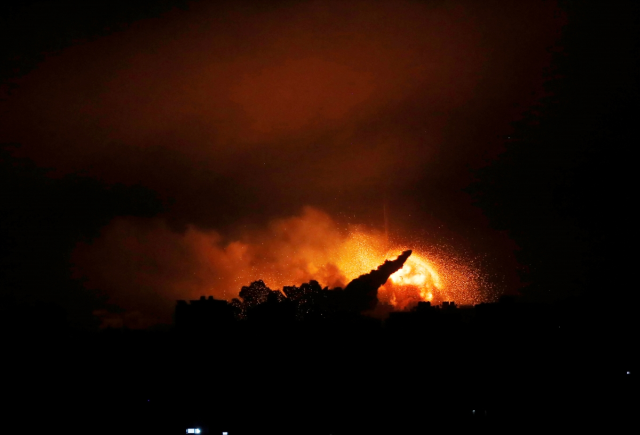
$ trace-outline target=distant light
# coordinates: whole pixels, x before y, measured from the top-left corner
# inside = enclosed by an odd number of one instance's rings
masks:
[[[202,433],[201,432],[200,429],[195,429],[195,433],[198,434]]]
[[[472,412],[475,416],[475,412],[477,411],[473,410]]]
[[[629,375],[630,375],[630,371],[627,371],[626,374]]]
[[[222,435],[228,435],[228,432],[222,432]]]
[[[188,434],[190,434],[195,433],[195,429],[187,429],[186,432]]]

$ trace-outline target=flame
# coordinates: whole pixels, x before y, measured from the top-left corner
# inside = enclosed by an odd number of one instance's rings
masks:
[[[261,276],[267,285],[274,289],[289,285],[297,285],[311,279],[319,281],[321,285],[331,287],[344,286],[351,280],[376,268],[386,260],[394,259],[407,248],[414,251],[402,268],[391,276],[389,280],[378,290],[378,298],[381,303],[392,306],[394,310],[408,310],[422,300],[437,303],[444,301],[454,301],[460,304],[471,304],[481,302],[483,298],[480,287],[482,278],[478,270],[470,267],[461,260],[436,249],[426,249],[418,243],[409,245],[396,245],[390,248],[385,234],[363,227],[351,227],[345,237],[333,237],[327,249],[310,248],[302,246],[297,249],[298,256],[294,263],[290,257],[275,259],[269,269],[260,267],[261,271],[254,270],[256,280]]]
[[[228,300],[238,296],[241,287],[261,278],[272,290],[316,280],[325,288],[345,287],[351,280],[376,268],[386,260],[395,259],[403,251],[410,248],[413,252],[402,269],[393,274],[378,292],[380,312],[409,309],[421,301],[430,301],[435,304],[445,301],[454,301],[459,304],[473,304],[495,299],[496,292],[470,258],[456,254],[447,246],[433,246],[417,240],[390,243],[384,233],[365,226],[349,225],[345,227],[320,210],[305,207],[301,214],[272,221],[266,228],[246,231],[238,238],[227,240],[218,232],[190,227],[183,233],[174,232],[162,219],[119,218],[110,223],[92,244],[79,244],[73,252],[74,276],[83,279],[86,287],[103,291],[113,303],[131,312],[153,312],[158,309],[157,296],[166,302],[166,310],[157,315],[170,318],[175,299],[198,299],[202,294]]]
[[[421,301],[438,302],[453,300],[459,303],[477,303],[481,299],[480,292],[481,277],[478,271],[466,265],[458,259],[440,252],[431,253],[419,246],[396,246],[387,250],[386,238],[375,232],[359,229],[351,232],[344,243],[338,250],[337,268],[342,271],[348,281],[374,269],[385,261],[394,259],[406,249],[412,249],[413,253],[402,268],[391,276],[387,283],[379,289],[378,297],[381,302],[392,306],[397,310],[407,309]]]
[[[444,289],[443,281],[438,273],[435,265],[431,263],[419,253],[414,253],[407,261],[402,269],[391,275],[390,279],[379,291],[379,299],[392,305],[397,309],[404,309],[411,305],[420,301],[432,301],[434,297],[434,293],[442,292]]]

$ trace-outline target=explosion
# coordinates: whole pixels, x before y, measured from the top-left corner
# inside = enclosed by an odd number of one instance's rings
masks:
[[[413,253],[406,262],[402,269],[391,275],[389,280],[378,291],[379,302],[393,306],[395,310],[406,310],[421,301],[438,302],[453,300],[461,304],[479,303],[483,298],[480,293],[482,280],[479,272],[458,259],[443,252],[429,251],[419,246],[396,246],[384,249],[389,244],[382,235],[371,231],[357,230],[350,233],[345,243],[340,247],[337,267],[344,272],[346,278],[350,280],[373,269],[386,260],[391,260],[407,249],[413,249]]]
[[[419,256],[414,255],[403,268],[391,276],[389,282],[383,286],[379,293],[379,299],[386,300],[396,308],[403,309],[414,300],[428,301],[432,301],[435,293],[444,290],[440,277],[433,266],[425,259]]]
[[[273,290],[314,280],[329,288],[344,287],[352,280],[375,269],[386,260],[392,260],[409,248],[414,252],[406,262],[378,291],[380,309],[397,310],[409,309],[421,301],[430,301],[435,304],[445,301],[454,301],[459,304],[473,304],[487,301],[496,296],[480,271],[469,258],[453,254],[450,247],[427,245],[419,240],[389,241],[383,232],[357,225],[342,227],[325,212],[306,206],[300,215],[274,220],[265,229],[246,231],[238,238],[228,239],[216,231],[199,229],[191,225],[185,232],[176,232],[161,219],[119,218],[111,222],[91,244],[79,243],[72,256],[75,277],[82,280],[86,289],[94,289],[107,296],[109,301],[127,312],[169,321],[176,299],[197,299],[203,294],[230,301],[237,296],[242,287],[261,279]]]
[[[327,234],[325,225],[316,228],[314,224],[310,230],[323,230],[315,236],[321,239],[331,241],[327,249],[319,249],[310,242],[313,238],[308,235],[305,239],[307,243],[296,250],[298,257],[292,258],[288,255],[275,260],[275,264],[267,270],[255,271],[255,276],[251,280],[262,278],[272,288],[281,288],[286,285],[296,285],[312,279],[317,280],[322,286],[333,287],[344,287],[347,283],[361,275],[368,273],[387,260],[392,260],[405,250],[410,249],[414,252],[406,262],[402,269],[391,275],[389,279],[378,291],[378,298],[381,303],[392,306],[394,310],[408,310],[422,300],[438,304],[444,301],[454,301],[459,304],[472,304],[481,302],[486,298],[481,294],[484,281],[479,271],[464,261],[448,253],[443,249],[430,249],[422,247],[420,242],[402,245],[389,242],[383,233],[360,226],[351,226],[343,237]],[[317,219],[320,215],[314,216],[318,211],[307,209],[305,218]],[[287,225],[287,232],[296,230]]]

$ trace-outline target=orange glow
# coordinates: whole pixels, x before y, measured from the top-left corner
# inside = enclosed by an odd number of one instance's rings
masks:
[[[273,290],[315,280],[328,289],[346,286],[351,280],[376,268],[387,259],[394,259],[407,248],[413,251],[402,269],[391,276],[378,292],[380,312],[410,309],[420,301],[430,301],[434,304],[452,300],[459,304],[474,304],[495,299],[494,291],[478,268],[473,265],[473,259],[454,254],[450,247],[430,246],[418,240],[389,243],[383,232],[363,226],[340,224],[322,211],[306,206],[300,214],[272,221],[265,228],[243,232],[239,238],[225,240],[220,233],[190,227],[183,233],[175,232],[161,219],[119,218],[110,223],[92,244],[79,244],[73,254],[74,276],[83,279],[87,288],[99,289],[109,295],[111,301],[131,312],[153,312],[159,310],[157,300],[165,301],[165,311],[158,314],[169,319],[176,299],[196,299],[203,295],[229,300],[238,296],[241,287],[261,278]]]
[[[441,253],[430,253],[419,246],[402,245],[386,249],[383,234],[358,230],[350,233],[343,245],[338,250],[338,259],[336,264],[348,280],[352,279],[375,268],[387,260],[395,259],[402,251],[412,248],[413,252],[402,269],[392,275],[385,285],[379,289],[378,296],[380,302],[391,305],[397,310],[404,310],[416,305],[420,301],[439,303],[443,301],[455,301],[460,304],[478,303],[482,298],[480,294],[481,277],[478,271],[466,265],[461,261]]]
[[[385,285],[379,289],[378,298],[381,303],[393,306],[394,310],[408,310],[422,300],[438,304],[444,301],[454,301],[459,304],[472,304],[482,302],[481,286],[482,280],[479,271],[467,265],[464,261],[442,252],[423,248],[420,243],[388,246],[386,239],[382,233],[362,227],[351,227],[345,237],[329,237],[331,244],[322,250],[308,246],[301,246],[297,253],[301,255],[296,260],[295,267],[286,267],[292,261],[288,256],[274,261],[279,264],[274,269],[258,271],[254,278],[262,277],[272,289],[281,288],[286,285],[298,285],[310,279],[315,279],[324,287],[344,286],[351,280],[376,268],[386,260],[395,259],[404,250],[412,248],[413,252],[402,269],[392,275]]]

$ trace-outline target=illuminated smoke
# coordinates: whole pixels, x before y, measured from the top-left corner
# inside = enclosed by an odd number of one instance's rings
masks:
[[[344,287],[349,281],[376,268],[386,260],[395,259],[403,250],[412,249],[413,253],[402,269],[395,273],[378,291],[379,300],[400,310],[409,308],[422,300],[435,302],[453,300],[460,304],[477,303],[490,298],[480,271],[440,248],[430,249],[419,244],[388,246],[383,232],[360,226],[340,227],[329,215],[307,206],[300,215],[273,221],[262,231],[249,231],[237,240],[226,241],[220,233],[190,227],[183,233],[174,232],[161,219],[119,218],[110,223],[94,242],[77,246],[73,256],[75,276],[84,280],[87,288],[98,290],[109,298],[110,302],[129,312],[138,311],[161,321],[168,322],[176,299],[195,299],[202,295],[212,295],[217,298],[230,300],[237,296],[242,286],[261,278],[273,290],[289,285],[297,285],[315,279],[324,287]]]
[[[420,245],[394,245],[390,249],[385,248],[385,239],[381,232],[359,229],[349,234],[344,244],[338,249],[339,255],[337,266],[350,279],[360,274],[362,270],[370,268],[387,260],[395,258],[405,249],[412,249],[413,253],[402,269],[392,275],[387,283],[381,287],[378,293],[379,300],[392,306],[398,310],[408,309],[421,301],[429,301],[437,304],[443,301],[455,301],[461,304],[474,304],[490,299],[491,290],[480,270],[474,267],[466,261],[440,248],[430,248]]]

